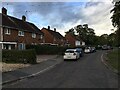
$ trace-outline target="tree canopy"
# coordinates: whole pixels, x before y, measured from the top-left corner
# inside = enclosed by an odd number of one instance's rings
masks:
[[[117,43],[119,47],[120,45],[120,1],[119,1],[115,3],[114,6],[114,7],[111,11],[112,14],[113,12],[112,18],[111,16],[113,26],[116,28],[117,28],[116,33],[115,39],[116,38],[118,42]]]

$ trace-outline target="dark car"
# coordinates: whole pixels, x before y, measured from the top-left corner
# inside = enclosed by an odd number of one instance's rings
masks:
[[[82,48],[76,48],[76,50],[80,55],[81,58],[84,54],[84,52]]]
[[[96,48],[95,47],[91,47],[92,51],[92,52],[96,52]]]

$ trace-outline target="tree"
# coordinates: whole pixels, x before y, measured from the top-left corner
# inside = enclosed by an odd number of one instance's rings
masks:
[[[112,19],[112,23],[115,28],[117,28],[116,35],[117,33],[116,37],[117,36],[116,38],[118,39],[118,45],[120,45],[120,1],[119,1],[115,3],[114,7],[111,11],[111,14],[113,11],[113,14],[111,18]]]
[[[116,39],[115,38],[116,34],[115,33],[111,33],[108,37],[108,45],[115,46],[116,46]]]
[[[94,30],[93,29],[88,27],[88,24],[83,24],[85,25],[78,25],[74,28],[77,32],[79,37],[80,38],[84,41],[85,41],[87,45],[94,45],[94,39],[96,38],[95,35]]]
[[[113,12],[112,18],[111,16],[113,26],[119,28],[120,30],[120,1],[118,2],[116,2],[113,9],[110,11]]]
[[[66,34],[69,33],[73,35],[75,35],[75,33],[74,28],[70,28],[72,29],[69,29],[69,31],[65,32]]]
[[[108,36],[110,35],[106,34],[104,34],[100,36],[100,39],[101,45],[107,45],[108,43]]]

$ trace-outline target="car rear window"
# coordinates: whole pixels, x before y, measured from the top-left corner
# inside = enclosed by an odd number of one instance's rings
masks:
[[[65,53],[74,53],[74,51],[65,51]]]

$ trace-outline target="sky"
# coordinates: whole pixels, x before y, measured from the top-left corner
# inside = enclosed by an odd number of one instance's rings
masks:
[[[76,1],[74,0],[74,3],[72,0],[60,2],[51,2],[47,1],[45,2],[38,0],[17,0],[20,2],[15,2],[15,0],[11,0],[13,2],[10,2],[10,0],[5,0],[0,5],[1,8],[4,7],[8,10],[7,11],[8,15],[13,16],[17,18],[21,19],[22,15],[25,15],[28,22],[31,22],[35,24],[38,28],[42,29],[44,27],[48,28],[46,27],[50,26],[52,30],[53,29],[56,28],[56,30],[62,34],[64,36],[66,31],[78,25],[88,24],[89,27],[94,29],[96,34],[96,35],[109,34],[113,32],[114,31],[110,30],[115,28],[112,25],[112,23],[110,17],[112,16],[112,12],[111,14],[110,11],[113,7],[113,4],[111,0],[105,0],[107,1],[99,0],[86,0]],[[40,2],[35,2],[38,1]],[[27,2],[24,2],[25,1]]]

